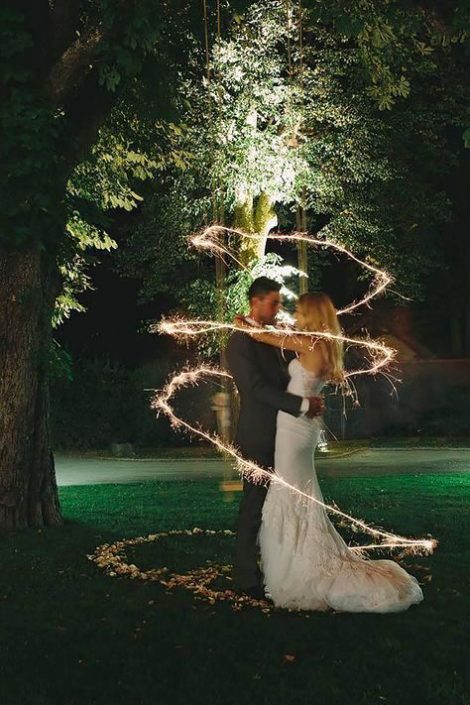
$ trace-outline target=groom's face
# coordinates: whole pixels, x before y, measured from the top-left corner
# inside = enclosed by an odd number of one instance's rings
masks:
[[[263,324],[274,324],[277,315],[281,306],[281,297],[279,291],[272,291],[261,297],[254,297],[252,301],[252,306],[253,312],[259,322]]]

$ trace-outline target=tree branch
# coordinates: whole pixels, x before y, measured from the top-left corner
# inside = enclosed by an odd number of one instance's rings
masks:
[[[74,91],[65,105],[65,109],[73,138],[64,149],[63,155],[66,172],[69,176],[75,166],[88,155],[90,148],[96,141],[99,130],[107,118],[118,98],[117,94],[110,91],[98,84],[98,78],[95,72],[90,72],[81,83],[79,88]]]
[[[82,75],[89,70],[89,65],[92,61],[99,46],[107,34],[102,27],[99,26],[90,28],[81,35],[62,55],[52,68],[45,83],[45,90],[50,99],[54,104],[58,104],[63,97],[71,90]]]
[[[51,46],[54,61],[59,57],[76,37],[75,33],[80,24],[80,8],[81,4],[80,0],[53,0],[50,5]]]

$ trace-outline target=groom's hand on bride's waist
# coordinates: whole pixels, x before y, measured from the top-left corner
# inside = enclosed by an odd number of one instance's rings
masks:
[[[325,405],[323,397],[319,396],[311,396],[313,397],[308,397],[309,407],[305,414],[306,418],[314,418],[322,414],[325,410]]]

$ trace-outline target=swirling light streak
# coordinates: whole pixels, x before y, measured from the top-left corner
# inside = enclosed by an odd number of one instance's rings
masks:
[[[271,240],[294,242],[305,242],[309,245],[328,248],[352,260],[373,274],[375,281],[375,285],[362,299],[347,306],[337,312],[338,316],[349,313],[366,304],[385,290],[393,281],[393,277],[386,272],[360,259],[345,247],[332,240],[317,237],[322,233],[321,229],[315,238],[303,232],[295,232],[286,235],[278,233],[266,235],[266,239]],[[235,235],[242,239],[259,240],[260,236],[256,234],[247,233],[235,228],[230,228],[219,225],[210,225],[200,232],[189,236],[189,243],[197,249],[209,251],[220,256],[225,261],[225,256],[229,257],[242,269],[249,271],[248,267],[242,263],[233,250],[226,246],[223,241],[224,237]]]
[[[177,416],[170,403],[171,398],[181,389],[189,385],[195,385],[201,377],[214,376],[231,379],[231,374],[207,365],[203,365],[198,368],[184,370],[173,376],[161,391],[157,392],[151,402],[151,407],[155,409],[157,413],[163,412],[170,420],[173,427],[182,429],[203,438],[208,441],[224,454],[231,456],[236,462],[237,469],[242,476],[255,483],[272,482],[279,485],[301,497],[322,507],[327,511],[345,519],[353,525],[358,527],[368,534],[384,542],[377,544],[370,544],[365,546],[349,547],[353,551],[360,553],[368,551],[386,548],[400,548],[412,553],[431,554],[438,543],[435,539],[409,539],[393,533],[376,529],[344,512],[315,498],[292,485],[273,472],[269,472],[252,461],[242,458],[233,445],[223,443],[218,437],[190,424]]]
[[[287,482],[273,472],[269,472],[252,461],[242,458],[234,446],[223,442],[216,436],[188,423],[176,415],[169,401],[182,387],[197,384],[201,377],[210,376],[231,379],[230,373],[203,364],[198,368],[184,370],[173,376],[162,390],[156,394],[150,404],[158,413],[163,413],[170,419],[172,426],[196,435],[208,441],[224,454],[232,457],[241,476],[255,483],[274,482],[308,501],[323,507],[326,511],[344,519],[349,523],[375,538],[379,543],[349,548],[360,554],[369,551],[386,548],[393,549],[400,548],[413,553],[432,553],[437,544],[435,539],[411,539],[372,527],[365,522],[343,512],[336,507],[322,502]],[[371,357],[371,366],[365,369],[350,371],[345,374],[346,382],[356,375],[382,373],[395,357],[395,351],[382,343],[368,339],[357,339],[321,331],[306,331],[269,327],[269,332],[286,338],[290,336],[311,336],[313,349],[318,339],[339,340],[347,346],[364,346]],[[375,282],[366,296],[339,311],[339,315],[352,312],[380,294],[392,281],[392,277],[385,272],[361,260],[346,248],[330,240],[311,237],[305,233],[296,232],[288,235],[270,234],[267,239],[292,242],[306,242],[311,245],[331,248],[339,254],[345,255],[373,274]],[[245,271],[250,271],[223,240],[234,235],[242,238],[259,239],[259,235],[246,233],[240,230],[212,225],[189,238],[191,245],[201,250],[207,250],[222,258],[229,257]],[[191,337],[203,334],[226,331],[250,332],[248,328],[232,324],[202,320],[166,319],[153,326],[151,331],[178,337]],[[259,332],[256,328],[253,333]]]
[[[361,338],[352,338],[341,335],[337,335],[322,331],[304,331],[270,327],[264,330],[283,338],[303,336],[340,341],[350,346],[363,346],[371,354],[373,362],[371,367],[352,371],[345,373],[345,379],[364,374],[376,374],[391,363],[395,356],[395,350],[379,342]],[[262,329],[253,328],[251,332],[249,328],[232,324],[206,320],[165,319],[150,327],[150,331],[180,337],[191,337],[202,334],[225,331],[238,331],[250,334],[260,333]],[[311,349],[316,344],[314,340]]]

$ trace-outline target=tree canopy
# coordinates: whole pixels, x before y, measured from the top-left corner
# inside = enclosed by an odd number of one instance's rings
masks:
[[[175,104],[179,121],[172,125],[174,142],[185,156],[182,171],[173,167],[165,171],[158,192],[148,194],[139,220],[134,221],[119,257],[120,269],[142,279],[144,296],[151,297],[171,287],[172,273],[177,267],[182,281],[180,302],[206,315],[214,314],[216,301],[211,264],[186,251],[186,236],[209,221],[218,220],[250,232],[266,233],[277,220],[283,229],[295,228],[295,209],[300,205],[307,210],[309,230],[319,231],[387,267],[399,281],[402,294],[420,297],[424,275],[442,262],[439,234],[452,209],[448,180],[463,146],[462,136],[468,122],[468,45],[461,7],[444,14],[442,6],[371,2],[348,4],[278,2],[253,2],[244,14],[235,13],[223,36],[212,33],[208,65],[201,47],[179,66]],[[251,252],[255,260],[266,251]]]

